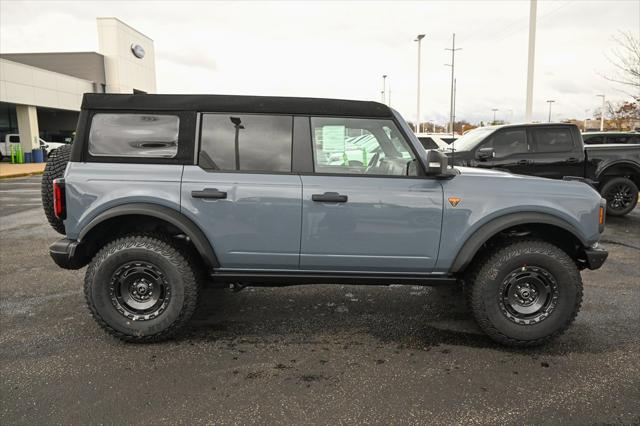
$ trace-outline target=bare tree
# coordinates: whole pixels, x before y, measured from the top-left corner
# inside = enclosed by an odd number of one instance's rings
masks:
[[[638,101],[640,101],[640,38],[634,33],[630,31],[620,31],[618,35],[612,38],[616,43],[616,47],[607,58],[616,69],[616,72],[611,76],[603,76],[608,80],[623,85],[632,91],[624,91]]]

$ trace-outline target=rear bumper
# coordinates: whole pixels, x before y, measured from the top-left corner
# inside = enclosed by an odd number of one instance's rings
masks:
[[[77,249],[79,245],[78,241],[67,239],[65,238],[57,241],[50,246],[49,251],[51,257],[58,266],[65,269],[78,269],[85,265],[82,261],[82,257]]]
[[[596,246],[584,249],[585,256],[588,269],[593,270],[600,268],[608,257],[608,251],[602,248]]]

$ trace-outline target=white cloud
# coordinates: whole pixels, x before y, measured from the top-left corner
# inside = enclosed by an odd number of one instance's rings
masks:
[[[23,2],[0,0],[0,48],[1,52],[97,50],[95,16],[116,16],[155,40],[159,91],[170,93],[212,93],[308,96],[379,100],[383,74],[389,74],[392,103],[407,119],[415,120],[416,100],[416,33],[428,34],[423,41],[422,119],[446,121],[449,109],[450,69],[443,64],[450,62],[449,48],[452,31],[457,33],[458,46],[463,48],[456,56],[457,95],[457,117],[472,121],[489,120],[495,107],[502,118],[523,119],[526,77],[527,35],[529,3],[524,1],[394,2],[197,2],[176,1],[114,2]],[[613,47],[611,36],[621,29],[639,32],[640,1],[539,1],[534,112],[537,119],[546,119],[548,99],[555,99],[554,110],[559,116],[583,118],[585,109],[597,106],[596,92],[610,93],[612,98],[624,96],[600,75],[612,72],[604,54]]]

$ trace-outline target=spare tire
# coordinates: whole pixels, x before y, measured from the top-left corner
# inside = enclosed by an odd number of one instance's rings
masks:
[[[54,230],[63,235],[66,233],[63,221],[59,219],[55,216],[53,204],[53,180],[64,177],[64,173],[71,154],[71,145],[61,147],[52,152],[45,167],[43,174],[41,188],[41,195],[44,211],[48,221]]]

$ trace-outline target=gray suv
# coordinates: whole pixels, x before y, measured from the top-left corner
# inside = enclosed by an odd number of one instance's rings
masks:
[[[580,180],[558,181],[489,170],[448,167],[444,154],[423,148],[399,113],[380,103],[325,99],[244,96],[88,94],[84,97],[74,144],[51,158],[43,178],[43,202],[49,222],[66,237],[52,245],[49,252],[60,268],[77,269],[88,265],[84,286],[87,303],[94,318],[108,332],[129,342],[158,341],[172,336],[191,319],[201,286],[293,285],[319,283],[374,284],[409,283],[415,285],[460,286],[479,325],[492,339],[510,346],[538,345],[563,332],[579,312],[583,293],[580,270],[600,268],[608,254],[597,245],[604,226],[606,204],[595,190]]]

